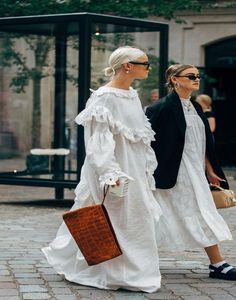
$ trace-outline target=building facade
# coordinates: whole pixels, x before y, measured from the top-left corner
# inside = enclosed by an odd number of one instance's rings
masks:
[[[216,116],[217,126],[215,134],[216,144],[220,160],[223,165],[236,165],[236,127],[235,123],[236,107],[236,92],[235,85],[236,63],[236,9],[223,7],[218,6],[213,9],[203,10],[201,13],[191,12],[178,13],[177,17],[184,21],[181,23],[177,23],[173,20],[169,21],[169,62],[192,64],[198,67],[202,75],[201,89],[198,93],[205,93],[209,95],[213,98],[213,106]]]

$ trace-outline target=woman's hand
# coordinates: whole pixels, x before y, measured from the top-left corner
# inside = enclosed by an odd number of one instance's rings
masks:
[[[214,172],[207,172],[206,174],[208,179],[210,183],[211,184],[215,185],[220,186],[220,182],[222,181],[226,181],[225,180],[216,175]]]
[[[120,180],[119,179],[117,180],[115,185],[110,185],[113,187],[121,185],[120,184]]]
[[[205,163],[206,161],[206,175],[210,184],[216,185],[220,186],[220,182],[224,181],[225,183],[225,180],[224,179],[219,177],[214,171],[208,159],[206,157]]]

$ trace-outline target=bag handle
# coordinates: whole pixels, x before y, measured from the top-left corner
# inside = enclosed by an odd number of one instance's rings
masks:
[[[221,191],[225,191],[223,190],[225,189],[220,186],[219,185],[210,183],[210,186],[214,187],[220,190]]]
[[[104,185],[103,192],[103,197],[102,204],[103,204],[105,200],[109,189],[109,185],[108,184],[106,188],[106,185]]]
[[[221,191],[225,191],[225,190],[231,193],[233,194],[231,195],[234,195],[234,191],[229,189],[225,189],[221,187],[218,185],[214,184],[210,184],[210,186],[212,186],[216,188]]]

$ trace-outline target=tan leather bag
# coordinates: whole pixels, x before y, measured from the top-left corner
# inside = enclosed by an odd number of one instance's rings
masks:
[[[233,190],[230,190],[224,189],[216,185],[212,185],[212,184],[210,185],[212,194],[216,207],[217,208],[226,208],[234,206],[236,206],[236,199],[235,194]]]
[[[95,265],[105,261],[109,260],[118,256],[122,254],[122,252],[118,242],[107,211],[103,203],[104,203],[105,198],[108,191],[108,187],[107,190],[104,190],[104,197],[101,204],[92,205],[87,207],[80,208],[73,211],[70,211],[63,214],[63,219],[89,266]]]

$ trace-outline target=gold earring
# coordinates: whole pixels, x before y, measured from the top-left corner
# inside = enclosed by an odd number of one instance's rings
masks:
[[[175,83],[174,85],[175,89],[178,89],[180,87],[179,83]]]
[[[128,72],[130,71],[126,70],[126,74],[130,73]]]

